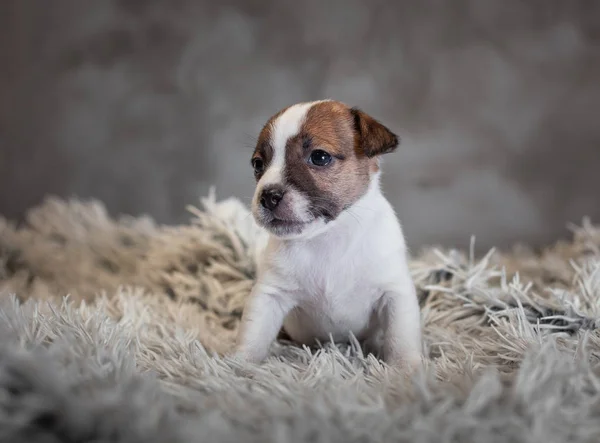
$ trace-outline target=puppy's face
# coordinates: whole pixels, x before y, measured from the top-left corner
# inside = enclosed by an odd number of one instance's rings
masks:
[[[310,235],[324,228],[344,211],[350,208],[367,191],[371,177],[379,169],[378,156],[395,150],[398,144],[398,137],[371,117],[359,110],[335,101],[319,101],[299,104],[284,109],[271,118],[261,131],[251,161],[257,183],[252,205],[252,212],[258,224],[264,227],[274,235],[283,238],[296,238]]]

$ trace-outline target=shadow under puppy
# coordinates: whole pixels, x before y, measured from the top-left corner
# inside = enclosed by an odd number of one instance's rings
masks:
[[[350,333],[378,350],[388,364],[411,370],[421,364],[422,354],[420,312],[415,287],[407,266],[407,253],[403,232],[393,209],[380,190],[380,156],[396,150],[399,138],[383,125],[362,111],[332,100],[296,104],[280,111],[269,120],[260,133],[252,159],[257,184],[252,204],[252,213],[258,224],[268,231],[269,239],[258,260],[257,280],[244,310],[235,353],[237,357],[257,363],[263,360],[282,327],[287,335],[298,344],[314,345],[316,341],[346,341]]]

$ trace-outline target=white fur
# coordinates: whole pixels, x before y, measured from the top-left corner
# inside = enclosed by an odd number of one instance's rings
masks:
[[[407,264],[407,253],[402,229],[393,209],[380,191],[380,172],[372,175],[368,190],[364,196],[330,223],[314,222],[296,238],[282,238],[271,236],[259,258],[257,280],[245,308],[238,339],[237,354],[248,361],[259,362],[265,358],[282,325],[293,340],[310,345],[318,340],[346,340],[352,332],[356,337],[375,343],[379,331],[383,334],[383,351],[386,362],[396,365],[413,367],[421,362],[421,329],[420,312],[416,292]],[[277,160],[270,167],[280,171],[285,151],[285,141],[297,132],[310,104],[291,108],[275,122],[274,141]],[[279,173],[267,171],[271,181]]]
[[[257,190],[260,191],[265,185],[274,184],[279,184],[282,180],[282,175],[285,164],[285,156],[286,144],[289,139],[298,133],[308,111],[313,103],[301,103],[290,107],[272,123],[271,131],[272,135],[271,143],[273,150],[273,155],[270,164],[257,185]],[[258,204],[256,196],[260,196],[260,192],[256,192],[253,204]]]

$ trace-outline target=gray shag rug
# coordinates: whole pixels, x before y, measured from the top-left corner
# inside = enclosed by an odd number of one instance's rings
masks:
[[[193,220],[186,226],[158,226],[149,218],[111,220],[101,203],[51,199],[29,212],[26,222],[18,227],[0,218],[0,442],[392,442],[599,442],[600,434],[600,229],[587,222],[573,229],[573,239],[536,252],[520,246],[508,252],[475,257],[467,245],[466,252],[430,248],[414,255],[411,265],[421,298],[425,345],[429,359],[426,370],[409,381],[365,352],[351,337],[348,344],[324,343],[320,348],[298,348],[286,342],[274,343],[271,357],[262,365],[242,365],[224,356],[232,345],[244,302],[253,282],[255,248],[264,238],[244,206],[235,199],[217,202],[213,195],[203,201],[204,210],[190,208]]]

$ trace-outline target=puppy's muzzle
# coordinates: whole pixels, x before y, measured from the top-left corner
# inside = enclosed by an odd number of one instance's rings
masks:
[[[260,198],[260,204],[265,208],[271,211],[275,210],[283,198],[285,194],[285,190],[280,186],[275,185],[271,185],[262,190]]]

